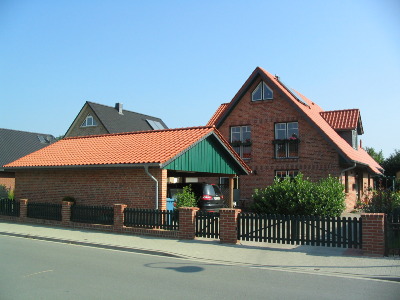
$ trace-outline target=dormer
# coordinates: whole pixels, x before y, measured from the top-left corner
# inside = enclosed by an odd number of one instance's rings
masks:
[[[332,128],[345,140],[355,149],[358,149],[358,135],[362,135],[364,133],[359,109],[347,109],[349,110],[326,111],[320,113],[321,115]]]

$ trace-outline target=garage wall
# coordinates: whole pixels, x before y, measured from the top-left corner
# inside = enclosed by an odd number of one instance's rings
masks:
[[[43,202],[60,203],[63,197],[67,196],[71,196],[75,198],[78,204],[87,205],[103,205],[108,206],[118,203],[126,204],[128,207],[145,208],[155,208],[155,182],[145,173],[144,169],[98,169],[64,170],[43,170],[21,171],[16,171],[16,178],[15,195],[16,199],[28,199],[32,202]],[[152,175],[159,180],[159,208],[165,209],[166,189],[166,185],[162,183],[167,181],[167,170],[155,169],[150,168],[149,170]]]

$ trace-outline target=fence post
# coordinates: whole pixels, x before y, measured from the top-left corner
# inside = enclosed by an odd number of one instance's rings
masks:
[[[62,216],[62,225],[68,226],[70,225],[71,213],[71,207],[73,204],[73,202],[66,201],[62,201],[62,208],[61,212]]]
[[[195,207],[183,207],[179,208],[179,239],[194,239],[196,234],[196,215],[199,208]]]
[[[20,219],[25,220],[27,217],[27,209],[28,199],[20,199],[20,216],[19,214]]]
[[[238,234],[237,222],[238,216],[241,211],[240,209],[236,209],[224,208],[220,210],[220,242],[223,243],[237,244],[238,240],[237,238]]]
[[[122,231],[122,229],[124,226],[124,211],[127,206],[128,205],[122,204],[114,204],[114,222],[113,227],[114,231]]]
[[[385,227],[386,215],[383,213],[361,213],[362,223],[362,246],[363,254],[370,256],[384,256],[385,252]]]

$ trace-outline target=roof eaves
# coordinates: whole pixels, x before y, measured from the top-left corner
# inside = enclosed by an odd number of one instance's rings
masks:
[[[69,165],[47,166],[32,166],[10,167],[6,167],[5,166],[4,171],[14,171],[32,169],[42,170],[51,169],[51,170],[58,169],[85,169],[90,168],[90,169],[94,168],[98,169],[99,168],[141,168],[146,166],[151,167],[158,167],[162,168],[160,163],[138,163],[136,164],[103,164],[81,165]]]

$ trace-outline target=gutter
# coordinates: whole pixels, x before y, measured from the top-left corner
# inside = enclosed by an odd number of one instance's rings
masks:
[[[148,165],[145,165],[144,168],[145,171],[148,176],[155,181],[156,185],[156,190],[155,201],[155,205],[156,207],[154,208],[158,209],[158,201],[159,197],[158,190],[159,185],[158,181],[154,176],[150,174],[148,169]]]
[[[340,179],[341,183],[344,183],[342,182],[343,180],[342,178],[344,173],[355,168],[356,168],[357,164],[356,165],[355,161],[353,166],[342,170],[340,174],[341,174]]]

